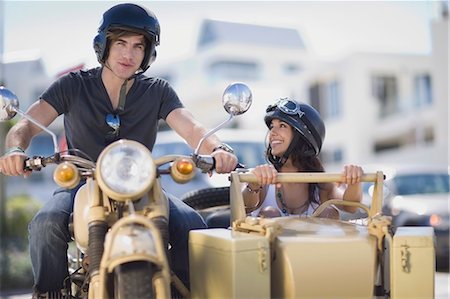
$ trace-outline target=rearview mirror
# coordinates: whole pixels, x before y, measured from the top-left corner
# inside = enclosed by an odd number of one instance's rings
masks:
[[[7,121],[11,119],[17,114],[17,110],[19,109],[19,102],[17,96],[11,91],[2,86],[0,86],[0,121]]]
[[[246,85],[242,83],[233,83],[226,88],[222,97],[222,103],[225,110],[230,114],[234,116],[242,114],[246,112],[250,107],[252,103],[252,94],[250,88]]]
[[[17,113],[31,122],[52,136],[52,139],[54,147],[54,152],[59,154],[59,148],[56,135],[54,133],[27,114],[19,109],[19,101],[17,97],[13,92],[6,88],[0,85],[0,121],[6,121],[12,119]]]
[[[224,109],[229,113],[229,118],[205,134],[198,144],[194,152],[194,156],[198,155],[201,146],[204,140],[216,132],[223,127],[228,123],[236,116],[245,113],[250,107],[252,103],[252,93],[250,89],[246,84],[242,83],[233,83],[228,86],[225,90],[222,97],[222,102]]]

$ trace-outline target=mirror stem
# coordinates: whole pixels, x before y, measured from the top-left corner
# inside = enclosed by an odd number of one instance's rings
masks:
[[[13,108],[15,112],[16,112],[22,116],[23,117],[30,121],[44,131],[52,136],[53,146],[54,144],[54,150],[55,154],[59,153],[59,148],[57,140],[56,134],[55,134],[47,128],[30,117],[25,113],[21,111],[21,110],[17,108]]]
[[[232,114],[230,114],[228,119],[223,122],[217,126],[213,129],[208,132],[203,136],[194,152],[194,155],[198,155],[200,148],[205,139],[207,138],[216,132],[224,126],[233,119],[234,115]]]

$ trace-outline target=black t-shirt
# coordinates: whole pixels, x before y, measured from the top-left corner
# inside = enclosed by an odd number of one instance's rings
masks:
[[[172,110],[183,107],[177,95],[170,85],[165,80],[158,78],[149,78],[143,75],[138,75],[127,94],[124,110],[119,112],[114,111],[105,87],[101,79],[101,67],[88,70],[70,73],[58,79],[41,95],[41,99],[45,100],[57,111],[59,115],[64,114],[64,124],[68,147],[81,150],[95,160],[106,145],[105,136],[113,130],[106,122],[106,114],[118,114],[120,118],[119,138],[123,138],[138,141],[152,150],[156,137],[159,119],[165,119]]]

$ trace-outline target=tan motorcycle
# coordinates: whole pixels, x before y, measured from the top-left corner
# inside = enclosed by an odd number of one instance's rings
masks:
[[[0,120],[9,120],[18,113],[51,135],[54,143],[54,154],[49,157],[34,157],[26,160],[25,168],[31,170],[39,170],[50,164],[57,164],[53,178],[58,185],[67,188],[74,188],[83,180],[87,181],[76,193],[71,224],[71,228],[78,252],[77,256],[69,258],[70,285],[66,295],[81,298],[171,298],[171,284],[185,297],[189,297],[189,292],[177,277],[171,274],[167,256],[168,246],[168,201],[161,187],[159,179],[160,175],[169,175],[180,184],[188,182],[195,174],[195,168],[200,168],[204,173],[214,169],[214,161],[212,157],[198,154],[202,141],[221,128],[236,116],[248,110],[252,101],[251,91],[245,84],[235,83],[227,87],[222,98],[223,106],[229,114],[229,118],[204,136],[191,156],[172,155],[154,158],[146,147],[137,142],[129,140],[119,140],[106,147],[100,155],[96,163],[85,158],[77,150],[60,151],[55,134],[20,110],[18,98],[8,89],[0,87]]]

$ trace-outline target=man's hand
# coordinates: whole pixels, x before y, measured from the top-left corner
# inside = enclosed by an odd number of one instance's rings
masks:
[[[211,155],[215,160],[215,171],[218,173],[229,173],[235,169],[238,163],[238,161],[237,157],[233,154],[224,150],[220,149],[214,151]]]
[[[23,175],[24,177],[28,177],[31,173],[31,171],[25,171],[24,168],[24,161],[25,161],[27,157],[25,153],[19,152],[12,152],[8,154],[3,155],[5,156],[0,157],[0,173],[6,175],[10,176],[14,176]]]

